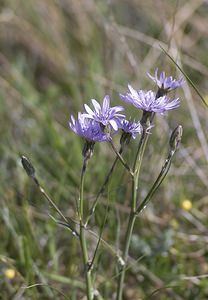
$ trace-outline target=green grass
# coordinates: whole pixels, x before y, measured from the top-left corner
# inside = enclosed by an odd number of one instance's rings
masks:
[[[45,189],[66,216],[76,218],[76,204],[82,160],[82,141],[68,129],[69,116],[82,110],[84,103],[89,103],[91,98],[102,100],[105,93],[112,95],[113,105],[122,105],[118,94],[125,91],[129,82],[136,88],[154,89],[146,74],[147,70],[153,72],[156,67],[178,77],[182,76],[158,46],[169,46],[171,55],[178,60],[202,95],[206,97],[208,68],[205,30],[207,6],[199,1],[158,1],[117,1],[108,6],[106,1],[89,2],[84,0],[79,1],[5,0],[1,2],[0,25],[0,194],[0,299],[60,299],[64,299],[63,293],[71,300],[84,299],[84,279],[79,243],[66,228],[58,226],[51,217],[58,219],[57,215],[45,200],[21,167],[20,160],[21,154],[29,157],[35,167],[38,178]],[[194,90],[189,86],[178,92],[182,101],[181,107],[166,116],[157,116],[143,163],[140,187],[140,196],[144,197],[159,172],[166,154],[170,132],[178,124],[182,124],[184,129],[182,144],[174,159],[169,174],[152,201],[137,220],[130,250],[129,267],[126,274],[125,299],[208,299],[207,277],[208,269],[207,246],[207,205],[208,201],[207,186],[207,110]],[[123,167],[119,164],[105,194],[100,200],[95,216],[89,227],[96,234],[103,221],[105,209],[109,201],[109,214],[103,237],[107,244],[101,244],[94,271],[96,286],[104,299],[113,299],[116,288],[116,251],[123,246],[124,233],[126,228],[131,189],[131,181]],[[86,176],[85,196],[87,204],[93,200],[113,161],[114,155],[108,145],[97,145]],[[130,150],[125,155],[126,160],[130,160],[138,142],[133,141]],[[186,211],[182,205],[184,199],[190,199],[193,205],[190,211]],[[93,250],[96,244],[96,237],[89,231],[87,237]],[[139,119],[138,111],[126,106],[128,114]],[[15,269],[14,279],[6,278],[6,269]],[[25,287],[37,284],[41,285],[25,289]],[[172,51],[177,48],[179,57]]]

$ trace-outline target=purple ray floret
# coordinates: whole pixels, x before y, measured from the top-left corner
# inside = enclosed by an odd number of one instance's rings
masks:
[[[160,73],[160,75],[158,78],[158,69],[156,69],[155,74],[155,76],[153,76],[148,73],[147,73],[150,79],[151,79],[157,84],[158,88],[165,90],[167,92],[168,92],[177,88],[181,86],[185,83],[185,80],[182,78],[178,80],[175,79],[171,76],[166,77],[165,73],[164,71]]]
[[[101,108],[100,104],[94,99],[92,99],[92,103],[94,107],[94,111],[86,104],[84,105],[86,112],[86,113],[82,114],[87,118],[92,119],[106,126],[110,124],[112,128],[116,131],[118,130],[118,125],[119,119],[124,118],[126,117],[124,115],[119,113],[119,112],[124,110],[124,108],[120,106],[110,107],[110,96],[106,95],[103,100],[103,104]]]
[[[173,99],[175,100],[170,100],[167,96],[163,96],[158,98],[156,98],[156,94],[152,91],[145,91],[141,90],[137,91],[132,87],[128,84],[129,91],[124,95],[120,94],[121,99],[126,102],[134,105],[135,107],[144,111],[160,113],[163,114],[166,110],[176,109],[180,104],[179,98]]]
[[[123,130],[125,132],[131,134],[131,135],[134,140],[139,133],[140,135],[142,131],[142,127],[140,123],[140,122],[129,121],[125,119],[124,119],[120,121],[119,128]]]
[[[99,142],[108,141],[111,139],[109,135],[105,134],[101,128],[99,123],[91,119],[85,118],[83,114],[79,113],[78,114],[78,118],[76,121],[75,119],[72,115],[71,117],[71,121],[69,121],[69,126],[75,133],[89,142]]]

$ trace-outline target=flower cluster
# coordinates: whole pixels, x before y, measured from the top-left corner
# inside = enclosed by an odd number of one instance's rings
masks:
[[[85,111],[84,113],[78,113],[78,117],[77,121],[72,115],[71,117],[71,121],[69,121],[69,127],[78,135],[83,138],[89,143],[102,142],[111,140],[113,135],[118,132],[119,129],[121,129],[135,139],[137,134],[141,132],[141,127],[140,123],[132,122],[126,120],[124,115],[119,113],[125,109],[121,106],[110,107],[110,98],[107,94],[103,100],[102,108],[100,105],[95,99],[92,99],[92,102],[94,109],[93,111],[87,104],[84,105]]]
[[[85,111],[82,113],[78,113],[77,121],[72,115],[68,125],[76,134],[85,139],[86,142],[93,144],[97,142],[111,141],[113,135],[121,129],[122,131],[122,136],[128,137],[128,140],[137,138],[135,137],[142,132],[142,125],[138,122],[128,121],[124,114],[120,113],[125,109],[121,106],[110,107],[110,98],[107,94],[103,100],[102,106],[94,99],[92,99],[93,110],[86,103],[84,106]],[[157,69],[155,72],[155,76],[147,75],[158,85],[158,92],[156,93],[152,91],[135,90],[131,85],[127,85],[129,90],[126,94],[120,94],[120,98],[124,101],[133,105],[144,112],[153,113],[158,113],[162,114],[167,111],[178,108],[180,104],[179,97],[172,100],[167,96],[167,93],[181,86],[185,82],[182,78],[178,80],[171,78],[173,76],[165,77],[165,72],[162,72],[158,78]]]

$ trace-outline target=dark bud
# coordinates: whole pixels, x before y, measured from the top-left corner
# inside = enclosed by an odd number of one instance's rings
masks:
[[[86,141],[83,148],[82,153],[82,154],[84,158],[83,166],[82,171],[83,174],[86,170],[86,166],[87,168],[88,161],[91,157],[93,154],[95,142],[92,142]]]
[[[173,131],[170,138],[169,143],[171,151],[175,152],[178,147],[179,144],[181,140],[183,132],[183,129],[181,125],[178,125]]]
[[[130,142],[132,135],[130,133],[123,131],[122,130],[122,134],[120,140],[120,144],[122,148],[126,145],[128,145]]]
[[[155,96],[156,99],[164,96],[167,95],[168,91],[168,89],[164,89],[163,87],[159,88],[158,89],[158,90],[156,94],[156,98]]]
[[[28,176],[34,178],[35,176],[35,170],[33,166],[29,160],[24,156],[23,157],[22,155],[21,160],[22,165]]]
[[[94,149],[95,142],[92,142],[86,141],[83,148],[82,153],[83,156],[85,160],[89,160],[91,157],[93,153]]]
[[[142,126],[144,131],[151,126],[155,113],[153,112],[143,111],[142,117],[140,121],[140,122]]]

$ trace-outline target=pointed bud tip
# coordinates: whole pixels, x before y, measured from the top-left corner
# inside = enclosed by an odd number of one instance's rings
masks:
[[[180,125],[178,125],[173,131],[170,138],[169,144],[172,151],[176,151],[177,148],[181,140],[183,132],[183,127]]]
[[[21,162],[24,169],[29,177],[34,177],[35,173],[35,170],[33,166],[27,157],[23,156],[21,156]]]

